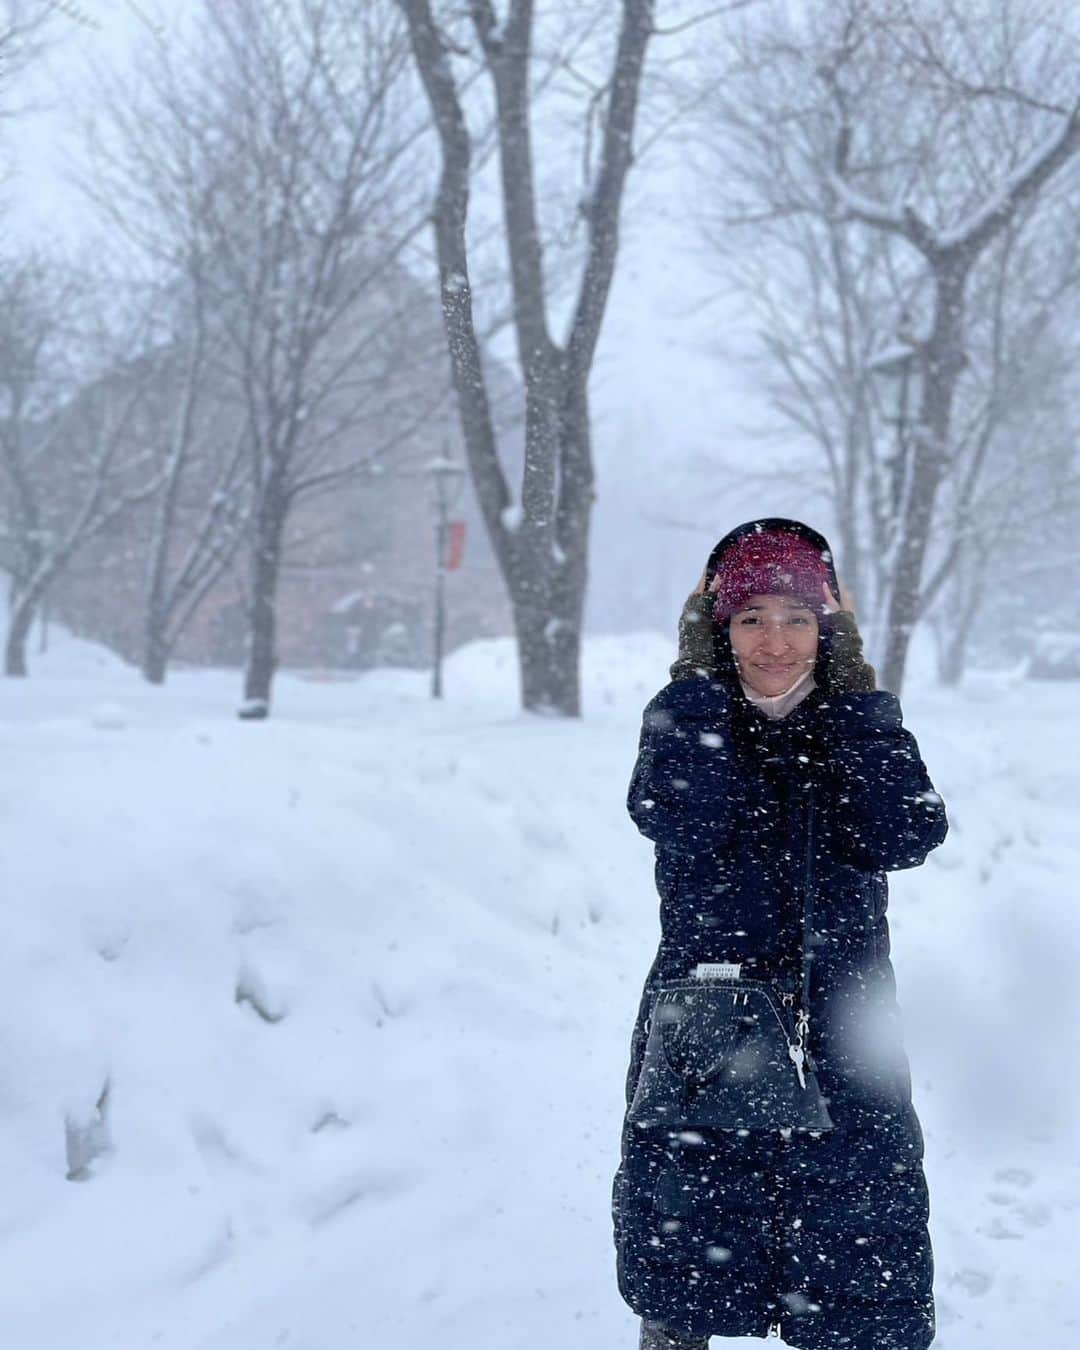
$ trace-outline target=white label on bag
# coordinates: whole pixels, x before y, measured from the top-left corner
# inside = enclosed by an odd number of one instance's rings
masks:
[[[725,979],[736,980],[740,979],[741,963],[729,962],[718,962],[716,963],[698,963],[694,971],[695,978],[703,980],[712,979]]]

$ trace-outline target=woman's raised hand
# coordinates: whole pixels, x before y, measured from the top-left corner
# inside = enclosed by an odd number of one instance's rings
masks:
[[[822,583],[822,589],[824,600],[824,607],[827,613],[835,613],[842,610],[855,614],[855,601],[852,593],[848,590],[843,581],[838,578],[840,590],[839,604],[827,581]]]
[[[826,581],[822,585],[824,610],[831,616],[831,653],[828,678],[829,686],[834,692],[873,692],[876,687],[875,671],[864,659],[861,639],[854,614],[854,598],[841,581],[839,604]]]
[[[707,567],[685,603],[680,619],[678,633],[679,646],[677,659],[669,669],[672,680],[700,676],[716,679],[716,655],[710,602],[704,598]],[[719,577],[714,577],[709,593],[715,593],[718,588]]]
[[[704,594],[706,578],[708,569],[706,565],[698,582],[691,594],[696,595]],[[714,576],[712,581],[709,586],[709,591],[714,594],[718,591],[720,583],[720,577],[718,572]]]

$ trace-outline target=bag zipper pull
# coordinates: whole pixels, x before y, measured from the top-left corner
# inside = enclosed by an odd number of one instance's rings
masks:
[[[795,1067],[801,1089],[806,1089],[806,1083],[803,1065],[804,1063],[805,1055],[801,1046],[789,1043],[789,1055]]]
[[[808,1030],[808,1015],[804,1010],[800,1010],[796,1019],[796,1039],[794,1043],[789,1042],[789,1055],[795,1067],[801,1089],[806,1089],[806,1082],[804,1070],[805,1056],[805,1051],[804,1047]]]

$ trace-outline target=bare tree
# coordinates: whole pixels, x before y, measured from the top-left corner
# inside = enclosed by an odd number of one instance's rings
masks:
[[[851,487],[862,463],[870,470],[876,541],[882,550],[886,621],[880,676],[887,688],[900,688],[912,629],[929,598],[926,577],[942,486],[959,470],[956,400],[971,363],[972,284],[1011,228],[1037,224],[1043,203],[1080,144],[1075,45],[1045,7],[1040,11],[1005,0],[964,7],[898,6],[879,0],[849,0],[790,20],[775,7],[742,27],[712,104],[733,136],[727,162],[735,173],[730,216],[755,220],[760,236],[801,236],[806,272],[809,242],[823,266],[811,275],[810,293],[828,330],[825,345],[806,332],[773,351],[786,372],[790,406],[820,443],[833,437],[838,467],[838,510],[846,543],[853,539]],[[877,344],[908,314],[907,339],[916,355],[921,387],[907,439],[884,457],[881,417],[864,378]],[[831,383],[832,417],[822,421],[820,395]]]
[[[873,229],[895,234],[920,253],[933,285],[928,331],[919,348],[922,390],[902,504],[882,677],[885,687],[900,689],[911,634],[920,612],[924,566],[938,494],[952,459],[952,420],[958,380],[966,362],[965,333],[966,295],[972,271],[991,245],[1080,148],[1080,89],[1074,89],[1068,103],[1042,115],[1047,128],[996,186],[985,185],[981,194],[950,220],[936,225],[910,203],[899,206],[853,187],[852,144],[858,130],[849,115],[841,59],[827,77],[837,111],[835,184],[840,207],[848,216]],[[962,94],[966,80],[952,65],[930,31],[918,26],[902,39],[929,48],[930,58],[950,84]],[[1016,72],[1006,70],[1000,88],[1003,97],[1024,87],[1012,82]],[[974,36],[965,23],[965,36]]]
[[[533,0],[509,0],[501,20],[490,0],[470,2],[462,26],[452,12],[437,14],[429,0],[398,0],[408,20],[413,53],[438,133],[443,162],[434,215],[442,307],[455,389],[471,473],[490,537],[511,597],[518,643],[523,706],[528,710],[580,715],[579,658],[594,477],[587,387],[615,268],[624,185],[631,166],[640,85],[647,46],[653,32],[653,0],[623,0],[615,49],[608,72],[593,86],[587,123],[596,143],[586,149],[587,178],[579,205],[586,232],[585,257],[568,331],[561,342],[553,335],[550,311],[552,283],[543,255],[538,179],[531,131],[534,19]],[[514,499],[497,441],[476,330],[467,227],[475,133],[470,132],[455,58],[474,59],[477,55],[493,91],[503,226],[509,258],[515,332],[525,395],[525,451],[519,502]]]
[[[147,545],[145,591],[145,633],[142,658],[143,675],[151,683],[164,683],[171,653],[200,604],[228,567],[248,535],[252,509],[251,462],[246,420],[223,396],[222,381],[215,379],[214,365],[226,352],[222,334],[210,332],[205,298],[196,286],[190,310],[181,309],[179,330],[163,372],[160,426],[162,438],[161,488],[153,504],[152,525]]]
[[[0,273],[0,542],[11,583],[8,630],[5,645],[5,674],[20,677],[27,673],[26,641],[36,612],[51,585],[80,549],[157,490],[147,441],[153,432],[146,420],[147,394],[155,375],[152,357],[103,360],[95,377],[73,368],[72,348],[84,346],[99,355],[117,351],[100,327],[90,333],[71,319],[81,303],[85,315],[87,288],[57,277],[57,263],[30,257]],[[120,346],[139,350],[137,338]]]
[[[276,661],[276,601],[288,521],[298,501],[356,479],[407,439],[444,397],[436,379],[429,382],[429,401],[419,403],[407,373],[432,360],[432,335],[426,317],[399,302],[398,272],[404,252],[423,227],[416,164],[419,129],[403,79],[409,65],[402,19],[389,0],[374,0],[358,9],[350,0],[236,0],[231,6],[203,5],[190,40],[157,44],[147,53],[142,90],[114,86],[101,100],[107,112],[91,130],[96,150],[84,186],[132,242],[143,262],[199,300],[226,343],[214,371],[240,415],[251,475],[249,648],[242,715],[266,716]]]
[[[41,52],[44,45],[46,26],[59,7],[53,0],[3,0],[0,4],[0,90],[8,98],[17,75]],[[10,117],[14,111],[8,102],[0,102],[0,119]]]
[[[786,458],[785,478],[797,478],[803,496],[833,513],[839,557],[845,580],[860,601],[860,611],[873,617],[888,593],[887,574],[890,545],[895,528],[901,472],[894,431],[886,427],[868,374],[871,361],[881,353],[891,337],[889,326],[903,302],[893,289],[888,247],[876,237],[855,237],[843,224],[806,213],[783,214],[745,230],[725,199],[732,178],[726,169],[715,179],[720,204],[714,220],[711,204],[702,202],[700,215],[713,262],[734,285],[753,340],[747,343],[745,330],[723,341],[718,356],[745,367],[762,389],[779,424],[756,429],[756,441],[789,445],[792,433],[821,454],[804,470]],[[775,470],[756,473],[748,468],[739,476],[768,490]],[[769,176],[767,163],[754,161],[769,189],[780,181]],[[709,135],[724,134],[724,127],[709,123]],[[868,647],[876,646],[874,631],[868,632]],[[710,166],[701,174],[704,181],[711,179]]]
[[[1021,266],[1013,280],[1014,296],[1001,296],[990,314],[994,343],[990,346],[985,395],[955,436],[962,467],[944,482],[942,507],[950,526],[934,557],[923,589],[929,606],[941,595],[935,630],[938,638],[939,676],[946,685],[960,682],[979,619],[988,614],[994,628],[1003,607],[1021,607],[1030,589],[1024,580],[1034,556],[1049,564],[1044,542],[1059,552],[1080,521],[1080,474],[1075,453],[1080,408],[1072,394],[1073,374],[1080,355],[1074,335],[1080,309],[1075,289],[1063,297],[1058,290],[1039,298],[1035,276]],[[1005,312],[1010,301],[1029,317],[1025,324]],[[970,387],[961,389],[960,405],[973,403]],[[992,643],[983,642],[983,651],[997,656]],[[1018,611],[1008,617],[1023,621]]]

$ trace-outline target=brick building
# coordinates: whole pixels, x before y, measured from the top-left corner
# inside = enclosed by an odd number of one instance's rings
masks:
[[[375,466],[297,504],[290,517],[277,602],[277,650],[283,667],[364,668],[379,665],[427,666],[431,660],[435,582],[435,513],[431,461],[446,454],[465,463],[437,306],[412,277],[403,272],[395,283],[424,319],[416,350],[431,355],[410,360],[409,369],[394,376],[415,383],[417,408],[432,403],[432,391],[446,390],[437,412],[410,430]],[[80,552],[50,596],[50,612],[80,634],[105,643],[132,661],[141,660],[145,638],[145,586],[149,509],[134,512]],[[450,516],[465,522],[466,544],[461,567],[448,575],[446,651],[473,639],[512,632],[509,603],[468,474]],[[245,658],[248,560],[243,547],[203,599],[174,648],[172,659],[194,664],[241,666]],[[510,482],[517,489],[520,479],[522,433],[517,412],[502,419],[498,434]],[[505,368],[489,356],[485,358],[495,407],[518,409],[517,385]],[[396,410],[408,404],[399,387],[385,405]],[[335,453],[346,463],[355,448],[343,443]],[[386,438],[386,419],[401,415],[395,411],[384,415],[378,433]],[[196,483],[188,490],[196,499],[201,487]]]

